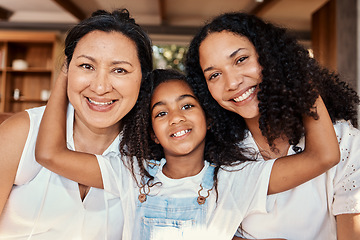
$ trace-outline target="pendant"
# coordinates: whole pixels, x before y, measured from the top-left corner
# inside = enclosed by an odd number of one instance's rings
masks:
[[[208,190],[207,191],[207,196],[203,196],[202,197],[201,192],[203,189],[202,184],[200,184],[200,190],[198,191],[198,195],[199,195],[197,199],[197,201],[199,205],[203,205],[208,197],[209,197],[210,193],[210,192],[212,189],[212,188]]]
[[[204,196],[199,196],[197,199],[197,201],[199,205],[203,205],[205,203],[206,199]]]
[[[145,202],[147,198],[146,194],[141,194],[143,193],[139,194],[138,199],[141,203]]]

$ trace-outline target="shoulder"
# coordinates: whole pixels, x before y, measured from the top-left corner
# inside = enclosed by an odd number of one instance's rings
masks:
[[[22,148],[26,140],[30,127],[30,120],[29,116],[27,112],[21,112],[12,116],[3,122],[0,126],[0,136],[1,134],[0,144],[1,146],[14,145],[14,147],[22,145]],[[18,143],[16,144],[13,143]]]
[[[35,145],[39,126],[44,109],[44,107],[35,108],[15,114],[0,125],[0,149],[1,155],[0,159],[1,163],[8,166],[10,175],[15,174],[14,180],[17,185],[26,183],[32,179],[39,171],[41,167],[35,160],[34,153]]]
[[[342,121],[338,121],[334,124],[334,128],[338,137],[340,137],[340,138],[344,136],[345,138],[348,134],[348,136],[358,136],[360,133],[359,129],[355,128],[350,122],[351,121],[340,120]]]
[[[14,115],[3,122],[0,126],[0,153],[1,151],[0,159],[0,163],[2,167],[0,170],[0,174],[6,181],[10,181],[14,182],[23,150],[25,145],[29,130],[30,126],[30,122],[28,114],[26,112],[22,112]]]
[[[349,121],[338,121],[334,126],[335,131],[337,136],[341,152],[344,153],[344,151],[358,151],[360,150],[359,145],[360,147],[360,130],[354,127],[353,126]]]
[[[329,186],[333,186],[334,195],[333,206],[333,212],[335,215],[347,213],[360,213],[360,187],[357,183],[360,178],[360,130],[352,126],[350,122],[346,121],[338,121],[334,126],[338,138],[341,155],[340,163],[329,171],[331,178],[328,178]]]

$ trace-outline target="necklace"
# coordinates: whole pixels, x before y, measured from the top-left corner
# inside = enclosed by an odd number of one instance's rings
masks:
[[[263,158],[268,160],[269,159],[273,159],[285,156],[287,155],[289,147],[290,146],[288,142],[286,143],[286,147],[284,147],[284,151],[282,151],[278,148],[274,148],[274,151],[271,150],[271,148],[268,150],[266,150],[263,148],[261,146],[256,140],[253,136],[253,139],[255,143],[260,151],[260,153],[263,157]]]
[[[255,143],[260,151],[259,151],[261,155],[262,155],[264,159],[271,159],[271,153],[267,150],[263,149],[259,143],[258,143],[254,137],[253,138],[253,139]]]

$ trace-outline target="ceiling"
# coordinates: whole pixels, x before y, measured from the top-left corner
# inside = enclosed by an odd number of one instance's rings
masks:
[[[79,20],[90,16],[92,12],[98,9],[110,10],[124,7],[128,9],[137,22],[145,28],[150,34],[154,42],[159,41],[187,41],[197,30],[202,25],[209,19],[224,12],[235,11],[243,11],[254,14],[279,25],[289,28],[302,39],[306,40],[310,40],[311,24],[311,15],[329,0],[221,0],[223,1],[215,0],[26,0],[26,5],[23,0],[0,0],[0,29],[18,29],[55,30],[66,31],[73,25],[79,22]]]

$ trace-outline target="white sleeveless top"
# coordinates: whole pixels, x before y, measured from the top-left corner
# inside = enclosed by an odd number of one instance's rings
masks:
[[[27,110],[30,118],[30,127],[28,137],[21,158],[16,176],[15,182],[7,202],[0,218],[0,239],[42,239],[46,240],[53,239],[121,239],[123,224],[123,210],[119,198],[96,188],[91,188],[84,201],[81,201],[78,183],[65,178],[50,171],[40,165],[36,162],[34,153],[36,140],[40,123],[45,107],[40,107]],[[67,144],[69,149],[74,149],[73,134],[73,127],[74,111],[73,107],[69,105],[67,116]],[[111,153],[119,154],[119,145],[120,141],[119,136],[109,147],[104,153],[105,156]]]

